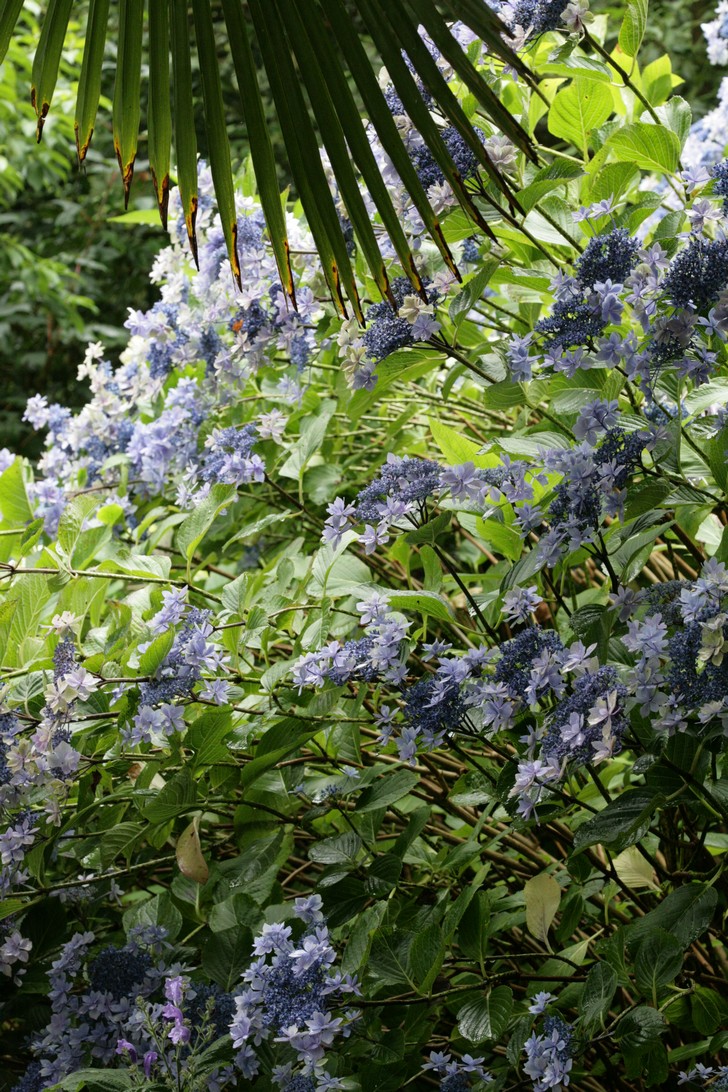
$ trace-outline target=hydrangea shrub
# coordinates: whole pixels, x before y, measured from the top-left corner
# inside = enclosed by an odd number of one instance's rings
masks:
[[[425,295],[411,288],[375,218],[398,309],[379,299],[350,241],[370,301],[365,328],[334,313],[298,205],[287,207],[299,310],[287,307],[249,172],[241,175],[237,200],[243,291],[234,286],[206,165],[200,164],[199,269],[194,266],[173,194],[170,241],[151,271],[160,301],[128,319],[129,343],[115,364],[95,342],[78,369],[89,399],[78,414],[31,395],[25,418],[48,438],[38,465],[0,451],[0,808],[0,959],[7,1089],[361,1090],[565,1089],[721,1088],[727,1085],[725,972],[728,673],[728,166],[722,106],[695,126],[667,56],[640,70],[641,3],[614,29],[579,0],[517,0],[500,8],[534,81],[504,71],[464,27],[453,27],[506,107],[532,129],[542,160],[533,165],[482,118],[482,142],[514,191],[510,207],[446,126],[442,132],[490,229],[486,235],[466,219],[393,91],[387,100],[458,260],[461,282],[443,264],[390,164],[385,176],[421,264]],[[474,105],[432,42],[428,45],[467,113]]]

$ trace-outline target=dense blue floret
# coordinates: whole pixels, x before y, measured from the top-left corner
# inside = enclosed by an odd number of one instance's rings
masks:
[[[115,1000],[135,996],[147,973],[152,968],[152,960],[146,952],[132,951],[129,947],[119,948],[109,946],[101,951],[90,965],[88,970],[90,984],[93,990],[111,994]]]
[[[700,622],[695,621],[687,624],[673,635],[668,642],[668,649],[671,662],[667,675],[668,688],[674,692],[680,702],[688,711],[695,710],[707,703],[721,700],[728,695],[728,658],[724,658],[720,666],[710,662],[698,672],[698,654],[701,648],[702,628]],[[723,632],[728,638],[728,625]]]
[[[404,716],[407,723],[428,740],[435,740],[445,733],[456,732],[461,726],[467,712],[467,706],[461,695],[459,687],[453,686],[442,689],[436,678],[428,677],[420,680],[404,693]]]
[[[11,1092],[40,1092],[47,1085],[47,1081],[42,1075],[40,1062],[31,1062],[22,1078],[12,1086]]]
[[[440,1092],[468,1092],[471,1088],[471,1082],[465,1073],[456,1073],[446,1077],[441,1081],[440,1088]]]
[[[575,680],[573,693],[559,703],[554,712],[544,739],[542,748],[545,755],[560,762],[565,758],[579,762],[587,762],[595,755],[591,744],[600,739],[602,732],[602,725],[589,726],[587,719],[598,699],[616,691],[621,705],[627,695],[626,687],[621,684],[616,670],[610,666],[602,666],[596,672],[584,674]],[[583,740],[577,745],[563,738],[562,731],[574,713],[581,714],[584,719]],[[612,731],[618,738],[628,724],[621,712],[612,718]]]
[[[713,190],[715,194],[724,198],[723,203],[723,209],[724,213],[728,213],[728,158],[712,167],[711,172],[715,180]]]
[[[368,357],[377,364],[397,350],[412,345],[415,341],[412,324],[405,319],[398,317],[388,306],[388,313],[377,319],[365,332],[363,338]]]
[[[456,171],[463,180],[469,178],[477,172],[478,166],[478,161],[474,153],[458,131],[451,125],[442,130],[440,134],[445,144]],[[440,184],[445,181],[445,176],[426,144],[422,144],[410,150],[410,156],[422,184],[425,189],[432,185]]]
[[[617,228],[607,234],[598,236],[590,240],[576,264],[577,276],[580,283],[586,287],[592,287],[598,283],[610,280],[616,284],[622,284],[636,265],[639,243],[623,228]]]
[[[517,0],[512,9],[512,23],[530,31],[529,37],[535,36],[559,28],[562,14],[567,5],[568,0]]]
[[[538,321],[535,326],[536,332],[546,335],[544,341],[544,348],[558,346],[563,349],[589,345],[603,332],[605,325],[599,303],[590,301],[582,296],[572,295],[555,302],[549,316]]]
[[[692,305],[701,310],[711,305],[728,285],[728,240],[723,239],[710,241],[700,237],[692,237],[686,248],[675,257],[663,282],[663,288],[668,299],[677,306],[688,307]]]
[[[563,650],[562,642],[553,630],[543,630],[534,626],[529,626],[512,639],[501,645],[500,649],[501,657],[497,664],[494,676],[496,682],[501,682],[506,685],[511,696],[522,698],[529,684],[532,666],[535,658],[545,651],[559,652]]]
[[[682,625],[683,620],[680,602],[680,593],[685,587],[685,581],[671,580],[661,584],[653,585],[643,591],[642,596],[643,600],[648,606],[647,614],[659,613],[663,621],[668,625]]]
[[[194,982],[195,997],[187,999],[187,1018],[193,1028],[199,1028],[205,1015],[211,998],[214,1002],[209,1022],[214,1030],[216,1038],[221,1038],[229,1033],[229,1027],[234,1017],[236,1009],[235,1001],[232,995],[223,991],[216,985],[201,984]]]
[[[439,489],[442,469],[437,462],[405,456],[401,459],[389,461],[382,466],[376,478],[357,495],[356,502],[356,519],[367,522],[378,522],[382,516],[380,506],[389,496],[405,503],[414,503],[420,506]]]
[[[208,326],[201,332],[199,347],[200,355],[207,365],[207,373],[211,373],[218,354],[223,344],[219,335],[213,326]]]

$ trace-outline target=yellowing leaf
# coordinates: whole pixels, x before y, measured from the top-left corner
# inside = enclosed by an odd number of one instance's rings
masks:
[[[183,875],[200,884],[206,883],[209,876],[209,868],[202,853],[199,835],[199,813],[187,827],[177,841],[176,852],[176,858],[178,866]]]
[[[648,861],[642,857],[636,846],[630,846],[613,859],[613,865],[617,874],[624,884],[633,891],[645,888],[658,888],[652,867]]]
[[[543,873],[526,882],[524,889],[527,927],[532,936],[548,945],[548,931],[558,910],[561,898],[561,889],[557,881],[547,873]]]

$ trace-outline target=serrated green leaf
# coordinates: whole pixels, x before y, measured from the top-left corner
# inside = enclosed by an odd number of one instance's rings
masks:
[[[499,986],[492,989],[486,996],[470,999],[458,1010],[457,1019],[458,1032],[467,1041],[476,1045],[490,1039],[498,1039],[506,1028],[513,1008],[513,992],[508,986]]]
[[[664,800],[661,795],[647,789],[641,788],[627,790],[609,804],[599,813],[580,826],[574,837],[574,849],[580,850],[596,844],[604,844],[618,852],[630,845],[634,844],[646,833]]]
[[[580,1000],[579,1007],[581,1023],[587,1033],[604,1026],[605,1021],[617,987],[618,981],[616,972],[607,962],[599,962],[590,969]]]
[[[673,173],[678,169],[680,152],[680,140],[675,133],[663,126],[653,125],[642,122],[636,122],[618,129],[608,139],[605,146],[620,160],[649,171],[656,171],[660,173]]]
[[[622,51],[630,57],[636,56],[642,42],[647,24],[648,6],[648,0],[629,0],[626,11],[619,34],[619,45]]]
[[[613,108],[613,101],[609,88],[601,83],[576,77],[569,86],[557,92],[548,114],[548,126],[551,133],[574,144],[586,153],[592,131],[600,126],[611,115]]]
[[[370,786],[362,792],[358,799],[355,812],[361,814],[382,808],[401,799],[409,793],[419,781],[418,775],[412,771],[405,769],[397,769],[379,778]]]

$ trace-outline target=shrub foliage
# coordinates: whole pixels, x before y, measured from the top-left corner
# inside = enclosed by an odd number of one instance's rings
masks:
[[[476,103],[432,45],[432,53],[514,195],[510,204],[445,125],[442,134],[488,229],[479,232],[461,209],[392,88],[387,101],[463,272],[460,284],[445,266],[377,139],[371,141],[427,287],[420,296],[401,271],[371,205],[397,308],[379,299],[350,231],[349,246],[369,303],[366,328],[335,313],[299,206],[286,208],[299,311],[287,306],[250,170],[238,180],[237,219],[243,290],[234,283],[207,167],[199,167],[199,270],[191,262],[179,197],[171,196],[171,239],[151,270],[160,298],[148,312],[130,312],[128,343],[115,367],[94,342],[79,369],[89,397],[80,413],[32,396],[25,418],[48,438],[35,467],[5,449],[0,456],[0,761],[3,1013],[9,1088],[281,1089],[625,1089],[725,1086],[726,737],[728,721],[728,279],[726,130],[702,141],[666,55],[639,69],[647,2],[632,0],[620,27],[589,16],[584,4],[522,0],[503,9],[535,81],[517,78],[458,26],[473,63],[542,150],[534,165],[476,112]]]

